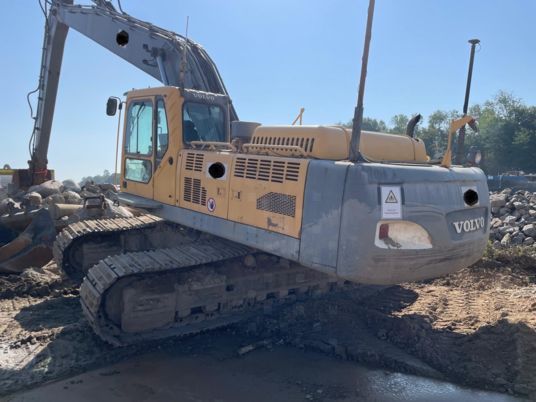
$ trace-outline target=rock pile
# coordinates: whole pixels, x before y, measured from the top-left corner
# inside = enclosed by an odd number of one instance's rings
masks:
[[[490,225],[490,239],[493,243],[493,247],[526,246],[536,247],[536,192],[520,190],[514,192],[510,189],[506,189],[500,192],[491,194],[490,199],[492,218]]]
[[[22,191],[0,198],[0,228],[5,227],[20,231],[30,223],[34,214],[41,209],[46,209],[50,212],[53,219],[57,219],[57,225],[60,229],[64,225],[84,219],[99,218],[132,217],[132,213],[125,208],[115,204],[117,197],[117,190],[115,186],[110,184],[96,184],[92,182],[88,182],[80,186],[70,179],[62,182],[51,180],[44,183],[30,187],[27,191]],[[102,207],[86,209],[84,200],[89,197],[102,197]]]

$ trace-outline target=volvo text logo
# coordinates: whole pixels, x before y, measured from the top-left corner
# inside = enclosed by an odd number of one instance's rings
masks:
[[[484,217],[480,218],[453,222],[453,224],[457,233],[459,234],[463,232],[472,232],[480,229],[484,227],[485,221]]]

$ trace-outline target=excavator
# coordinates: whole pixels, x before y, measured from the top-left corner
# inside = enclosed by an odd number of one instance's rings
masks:
[[[56,238],[53,249],[54,259],[71,279],[81,282],[80,295],[83,312],[97,335],[114,346],[189,334],[228,324],[296,299],[321,294],[345,282],[388,285],[443,276],[468,266],[480,259],[487,244],[490,209],[486,177],[478,167],[451,166],[447,153],[442,162],[429,160],[424,143],[414,136],[410,127],[406,136],[358,130],[358,158],[351,157],[355,130],[337,126],[269,125],[240,121],[216,66],[205,50],[190,39],[133,17],[106,0],[94,0],[92,5],[76,5],[70,0],[47,0],[45,30],[38,103],[33,139],[33,156],[29,168],[21,177],[34,182],[50,177],[46,158],[66,36],[71,27],[163,83],[161,87],[127,91],[125,100],[108,99],[107,114],[113,116],[120,106],[124,111],[119,203],[140,212],[131,218],[85,220],[67,226]],[[452,124],[451,133],[471,120],[468,116]]]

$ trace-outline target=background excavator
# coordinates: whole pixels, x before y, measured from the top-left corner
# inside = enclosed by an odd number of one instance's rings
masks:
[[[216,66],[201,46],[182,36],[141,21],[113,7],[109,1],[99,0],[90,6],[73,5],[71,0],[52,0],[47,12],[36,121],[33,134],[32,159],[28,170],[15,172],[19,185],[39,182],[51,177],[46,159],[65,40],[69,28],[75,29],[162,82],[164,87],[128,91],[124,103],[124,117],[119,201],[139,212],[131,218],[85,220],[69,225],[56,238],[53,251],[57,264],[72,278],[81,282],[80,295],[84,313],[96,333],[111,344],[121,345],[146,340],[193,333],[237,321],[261,310],[306,296],[326,292],[342,281],[376,284],[393,284],[445,275],[472,264],[481,257],[488,239],[489,202],[486,178],[479,168],[450,165],[450,145],[442,162],[429,161],[423,142],[410,135],[383,134],[332,126],[268,126],[239,120]],[[110,97],[106,113],[116,114],[118,100]],[[451,132],[472,121],[468,116],[452,124]]]

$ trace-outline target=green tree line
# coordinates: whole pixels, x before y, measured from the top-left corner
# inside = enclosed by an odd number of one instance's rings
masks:
[[[104,170],[102,175],[88,176],[82,178],[78,184],[83,185],[87,182],[92,182],[96,184],[114,184],[119,183],[119,173],[116,178],[115,173],[111,173],[107,170]]]
[[[478,120],[479,132],[475,133],[467,126],[466,131],[465,150],[474,145],[483,152],[483,156],[481,166],[486,173],[491,174],[501,173],[510,170],[522,170],[527,173],[536,171],[536,107],[527,105],[520,99],[509,93],[501,91],[492,99],[480,104],[473,105],[469,110],[469,114]],[[461,117],[461,113],[455,110],[449,111],[437,110],[429,115],[416,129],[416,137],[421,139],[425,142],[428,154],[431,158],[436,159],[442,156],[446,148],[448,130],[451,120]],[[399,134],[405,133],[407,123],[412,116],[399,114],[392,117],[389,125],[383,120],[365,117],[363,121],[363,130],[378,131]],[[453,139],[454,153],[456,153],[457,135]],[[351,121],[343,125],[348,127],[352,125]]]

